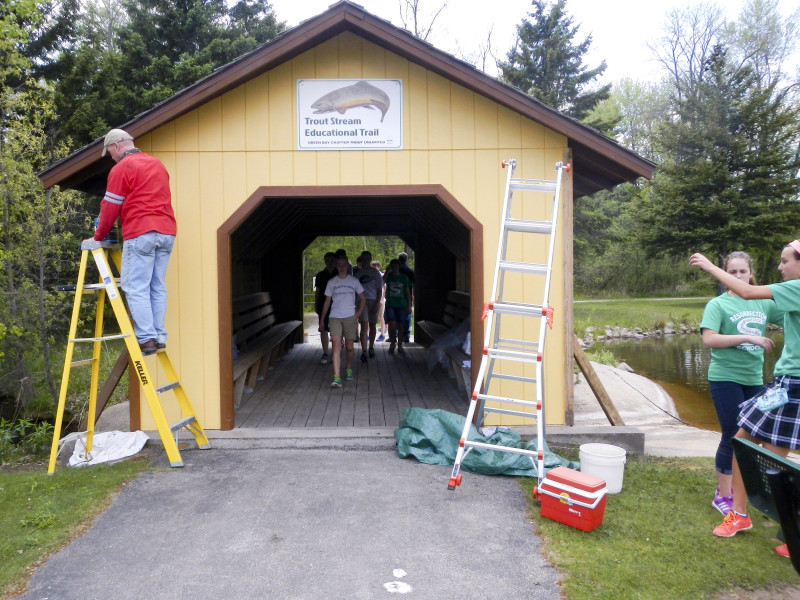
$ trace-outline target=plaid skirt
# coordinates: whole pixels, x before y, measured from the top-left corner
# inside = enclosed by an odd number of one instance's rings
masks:
[[[737,423],[740,427],[755,437],[776,446],[793,449],[800,449],[800,378],[787,376],[778,376],[775,381],[787,387],[789,402],[779,408],[766,412],[760,411],[757,407],[755,397],[749,399],[739,405],[740,411]]]

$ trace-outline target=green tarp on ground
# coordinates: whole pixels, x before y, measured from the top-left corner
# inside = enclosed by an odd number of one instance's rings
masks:
[[[397,428],[394,432],[397,443],[398,455],[402,458],[413,456],[422,463],[438,465],[453,465],[458,449],[458,444],[464,427],[465,417],[439,409],[405,408]],[[536,471],[530,457],[513,453],[477,448],[473,448],[462,461],[461,469],[473,473],[536,477]],[[471,424],[469,440],[502,446],[537,450],[536,439],[523,444],[519,435],[506,428],[499,428],[490,436],[483,435]],[[578,470],[579,463],[567,460],[549,451],[545,444],[544,461],[545,472],[552,468],[563,466]]]

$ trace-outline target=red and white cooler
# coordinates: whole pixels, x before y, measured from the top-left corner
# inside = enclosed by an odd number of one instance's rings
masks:
[[[558,467],[547,472],[538,489],[541,501],[541,515],[545,517],[583,531],[590,531],[602,524],[607,496],[606,481],[566,467]]]

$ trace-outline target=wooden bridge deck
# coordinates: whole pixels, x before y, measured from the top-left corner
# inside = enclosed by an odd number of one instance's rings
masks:
[[[356,344],[353,366],[354,380],[344,381],[341,389],[330,388],[333,375],[332,364],[318,364],[322,354],[318,335],[309,335],[307,343],[295,345],[274,367],[252,393],[246,393],[235,415],[235,428],[372,427],[397,427],[403,407],[438,408],[466,416],[468,405],[468,393],[457,389],[455,381],[442,369],[427,370],[427,348],[414,343],[405,344],[406,356],[388,354],[389,343],[375,342],[375,357],[365,364],[360,362],[360,345]]]

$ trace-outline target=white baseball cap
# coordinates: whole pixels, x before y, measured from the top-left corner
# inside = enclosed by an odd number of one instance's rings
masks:
[[[112,129],[106,134],[105,138],[102,152],[101,156],[105,156],[107,152],[107,147],[112,144],[133,139],[131,135],[125,131],[121,129]]]

